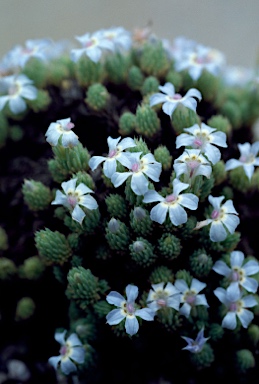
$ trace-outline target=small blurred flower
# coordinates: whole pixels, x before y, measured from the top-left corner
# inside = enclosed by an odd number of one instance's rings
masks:
[[[108,313],[106,317],[107,323],[110,325],[115,325],[119,324],[122,320],[126,318],[125,326],[126,332],[132,336],[138,332],[139,326],[137,316],[145,320],[149,321],[153,321],[154,319],[155,312],[148,308],[137,309],[135,305],[135,301],[138,295],[138,287],[133,285],[128,285],[126,288],[126,292],[127,300],[121,295],[115,291],[110,292],[106,298],[109,304],[112,304],[120,308],[119,309],[115,309]]]
[[[121,49],[125,50],[129,50],[132,44],[132,40],[130,32],[121,27],[114,27],[112,28],[106,29],[101,31],[104,38],[112,42],[114,45],[115,50],[121,50]]]
[[[195,340],[188,337],[182,336],[181,337],[189,344],[185,347],[181,349],[185,350],[189,350],[192,353],[198,353],[202,351],[204,345],[209,338],[204,338],[204,328],[202,328],[199,332]]]
[[[259,149],[259,141],[256,141],[258,142],[254,142],[251,146],[251,144],[247,142],[243,144],[238,144],[238,147],[241,155],[239,159],[240,160],[232,159],[228,160],[226,163],[225,168],[227,171],[231,170],[240,166],[243,166],[245,174],[246,174],[249,179],[250,180],[254,172],[254,168],[259,165],[259,157],[255,157],[258,155]]]
[[[198,198],[196,195],[189,193],[180,194],[183,190],[188,188],[189,184],[182,183],[177,179],[173,179],[173,193],[169,195],[164,198],[154,190],[149,190],[144,196],[143,203],[150,203],[160,201],[156,206],[151,209],[150,215],[151,219],[161,224],[165,221],[168,210],[169,212],[169,216],[172,224],[177,226],[187,222],[187,215],[185,209],[182,207],[185,207],[192,210],[196,210],[198,205]]]
[[[180,302],[185,304],[180,308],[179,312],[188,318],[190,314],[192,307],[199,305],[203,305],[207,307],[209,307],[206,298],[204,294],[199,294],[199,292],[205,288],[206,284],[201,282],[193,277],[190,288],[187,284],[185,280],[181,279],[177,279],[174,284],[175,286],[182,294]]]
[[[121,137],[114,139],[108,136],[107,143],[108,141],[109,152],[107,157],[99,156],[94,156],[89,160],[89,165],[93,172],[103,160],[104,162],[103,170],[106,177],[111,178],[116,171],[117,161],[121,162],[121,159],[125,158],[126,155],[123,152],[125,149],[137,146],[132,138],[123,138],[119,144]]]
[[[55,200],[50,204],[55,205],[62,205],[66,207],[70,210],[73,219],[81,224],[83,220],[86,215],[82,208],[79,207],[82,206],[90,210],[98,209],[97,201],[91,196],[86,194],[94,192],[92,190],[82,183],[80,183],[76,188],[77,177],[66,182],[63,182],[61,185],[65,193],[65,194],[58,190],[56,194]]]
[[[202,155],[200,150],[196,149],[192,149],[188,150],[185,150],[183,154],[176,159],[173,166],[176,173],[177,178],[182,174],[186,175],[184,181],[188,182],[191,185],[196,176],[202,175],[208,178],[210,178],[211,173],[212,169],[207,159]]]
[[[223,147],[227,147],[226,138],[226,134],[208,126],[207,124],[201,123],[201,127],[197,124],[196,124],[189,128],[185,128],[184,131],[187,132],[179,135],[176,139],[176,148],[183,146],[190,146],[196,149],[200,149],[201,153],[204,153],[207,158],[209,159],[212,164],[216,164],[220,160],[221,156],[220,150],[214,146],[217,145]]]
[[[114,173],[111,179],[112,182],[116,188],[120,186],[128,177],[132,176],[131,181],[131,188],[136,195],[143,195],[147,192],[148,188],[148,181],[144,174],[153,180],[153,181],[158,182],[162,169],[162,165],[158,162],[157,162],[152,154],[147,154],[140,158],[141,152],[137,152],[133,153],[127,153],[127,156],[120,159],[121,164],[128,168],[131,172],[125,172],[121,173],[117,172]]]
[[[71,130],[75,127],[73,123],[71,123],[71,118],[65,118],[67,119],[58,120],[54,123],[51,123],[45,135],[46,137],[46,141],[52,145],[52,146],[56,146],[58,143],[60,136],[61,138],[61,142],[63,147],[72,147],[77,145],[79,141],[78,140],[78,136]]]
[[[92,34],[87,33],[82,36],[77,36],[76,39],[82,44],[83,48],[79,49],[71,49],[71,57],[72,61],[77,62],[83,54],[84,55],[88,56],[93,62],[97,63],[101,58],[103,50],[107,50],[114,51],[114,43],[108,39],[104,37],[103,33],[102,31],[98,31]]]
[[[244,263],[244,256],[243,252],[239,251],[233,251],[230,255],[230,264],[231,268],[228,267],[226,263],[220,260],[215,263],[212,269],[219,274],[226,276],[230,280],[232,284],[236,282],[244,288],[249,292],[255,293],[258,288],[258,283],[256,279],[255,279],[248,276],[254,275],[259,272],[259,263],[255,260],[250,260]]]
[[[249,82],[253,80],[254,76],[254,71],[250,68],[243,67],[239,66],[227,66],[224,70],[222,74],[223,80],[224,81],[226,85],[241,88],[246,86]]]
[[[85,350],[82,344],[77,335],[73,332],[65,341],[65,335],[67,331],[66,330],[63,332],[56,332],[54,337],[57,342],[61,344],[60,352],[59,350],[60,355],[49,358],[48,362],[57,370],[60,365],[60,367],[62,372],[67,375],[77,370],[77,364],[81,364],[84,362],[85,354]]]
[[[173,84],[168,82],[163,86],[159,86],[159,89],[164,93],[156,93],[150,96],[150,106],[153,106],[157,104],[163,103],[162,108],[165,114],[169,115],[171,117],[177,106],[181,104],[190,109],[196,112],[197,102],[194,98],[195,97],[200,101],[202,98],[201,93],[196,89],[192,88],[187,92],[185,96],[175,93],[175,88]]]
[[[0,78],[0,94],[3,94],[0,97],[0,112],[4,108],[7,102],[12,113],[18,114],[26,110],[26,104],[24,99],[32,100],[36,99],[37,95],[37,89],[32,85],[33,81],[26,76],[22,74],[18,75],[13,75]]]
[[[258,304],[255,298],[251,295],[243,296],[243,292],[239,288],[238,282],[237,282],[230,285],[226,290],[220,287],[215,290],[214,289],[214,293],[221,302],[226,306],[228,311],[222,322],[222,327],[224,327],[232,330],[236,328],[237,324],[237,320],[236,317],[238,317],[243,327],[246,329],[254,317],[254,314],[245,308],[255,307]]]
[[[156,312],[157,311],[162,308],[169,307],[176,309],[174,310],[179,310],[180,300],[180,292],[174,286],[174,285],[169,282],[167,283],[165,287],[164,286],[165,284],[166,283],[162,282],[158,284],[153,284],[148,296],[147,300],[147,304],[149,308]]]
[[[207,225],[211,224],[210,233],[210,237],[211,241],[216,242],[222,241],[226,239],[227,235],[226,229],[232,234],[234,233],[236,228],[240,222],[237,211],[234,208],[232,200],[227,200],[221,207],[221,203],[224,199],[224,196],[218,197],[213,197],[211,194],[208,199],[211,204],[214,208],[211,214],[211,218],[197,223],[195,229],[199,229]]]

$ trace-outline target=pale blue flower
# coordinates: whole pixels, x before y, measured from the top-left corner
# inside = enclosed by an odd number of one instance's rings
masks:
[[[247,142],[243,144],[238,144],[238,147],[241,155],[239,159],[240,160],[232,159],[228,160],[226,163],[225,167],[226,171],[228,171],[236,168],[240,166],[242,166],[244,170],[245,173],[249,179],[250,180],[254,172],[255,166],[259,166],[259,157],[255,157],[258,155],[259,149],[259,141],[256,142],[254,142],[251,146],[251,144]]]
[[[98,205],[96,201],[92,196],[88,195],[88,193],[92,193],[93,191],[81,182],[76,188],[77,178],[75,178],[61,184],[64,193],[58,190],[56,194],[55,200],[50,204],[55,205],[62,205],[68,208],[71,212],[72,218],[76,221],[81,224],[83,220],[86,215],[82,208],[79,207],[82,206],[90,210],[98,209]]]
[[[123,138],[119,144],[121,137],[114,139],[108,136],[107,143],[108,141],[109,152],[107,157],[99,156],[94,156],[90,159],[89,164],[90,168],[94,171],[100,163],[104,162],[103,170],[106,177],[111,178],[116,171],[117,161],[121,162],[122,158],[125,160],[126,154],[122,153],[125,149],[137,146],[132,138]]]
[[[45,135],[46,137],[46,141],[52,145],[52,146],[56,146],[58,143],[60,136],[61,138],[61,143],[63,147],[71,147],[75,146],[79,143],[78,138],[78,136],[71,130],[74,128],[74,124],[71,122],[71,118],[67,118],[65,119],[58,120],[54,123],[51,123]]]
[[[181,296],[180,302],[184,304],[182,306],[179,311],[179,312],[188,318],[190,314],[192,308],[198,305],[205,305],[203,306],[209,307],[206,298],[204,294],[199,294],[199,292],[203,290],[206,286],[206,284],[201,282],[193,277],[190,287],[187,284],[185,280],[181,279],[177,279],[174,284],[177,289],[179,290],[182,295]]]
[[[231,268],[224,262],[220,260],[216,261],[212,269],[216,272],[228,278],[231,283],[232,284],[236,282],[245,289],[249,292],[255,293],[258,288],[258,283],[256,279],[255,279],[248,276],[254,275],[259,272],[259,263],[255,260],[250,260],[246,263],[243,252],[239,251],[233,251],[230,255],[230,264]]]
[[[57,370],[60,366],[61,371],[67,375],[77,370],[77,364],[81,364],[84,362],[85,354],[85,350],[82,344],[77,335],[73,332],[65,341],[65,335],[67,332],[66,330],[63,332],[56,332],[54,337],[57,342],[61,345],[60,351],[60,355],[52,357],[48,359],[49,364],[53,366]]]
[[[109,304],[112,304],[118,307],[120,309],[115,309],[108,313],[106,317],[107,323],[110,325],[115,325],[119,324],[122,320],[126,319],[125,325],[126,333],[132,336],[138,332],[139,328],[139,324],[137,318],[138,317],[148,321],[153,321],[154,319],[155,312],[149,308],[145,308],[139,309],[136,308],[135,301],[138,295],[138,287],[134,285],[128,285],[126,288],[126,292],[127,300],[121,295],[115,291],[110,292],[106,298]]]
[[[179,310],[180,300],[181,295],[180,294],[179,290],[175,288],[173,284],[169,282],[165,285],[165,284],[166,283],[162,282],[157,284],[152,284],[152,288],[149,293],[147,299],[147,304],[149,308],[156,312],[160,309],[167,307],[170,307],[176,309],[174,310]]]
[[[33,81],[26,76],[22,74],[16,75],[6,76],[0,79],[0,112],[4,108],[7,103],[12,113],[17,114],[21,113],[26,110],[26,103],[23,99],[32,100],[36,99],[37,95],[37,89],[32,85]]]
[[[120,50],[122,49],[128,51],[130,48],[132,44],[132,40],[131,33],[123,28],[124,27],[111,27],[113,28],[106,29],[99,31],[102,33],[103,37],[104,38],[112,42],[114,45],[115,50]]]
[[[233,205],[232,200],[227,200],[222,206],[221,204],[224,199],[224,196],[218,197],[214,197],[211,195],[209,195],[209,201],[214,208],[211,214],[211,218],[197,223],[195,229],[199,229],[207,225],[211,224],[210,231],[210,237],[211,241],[216,242],[222,241],[226,239],[228,232],[232,234],[234,233],[237,226],[239,225],[240,221],[238,214]]]
[[[121,164],[128,168],[130,172],[125,172],[121,173],[117,172],[114,173],[111,179],[112,182],[116,188],[123,184],[129,176],[131,178],[131,188],[136,195],[144,195],[148,190],[148,181],[144,174],[151,179],[156,182],[158,182],[162,169],[161,163],[157,162],[152,154],[147,154],[140,158],[142,152],[136,152],[134,153],[125,153],[127,156],[120,159]]]
[[[190,146],[195,149],[198,149],[209,159],[212,164],[216,164],[221,158],[221,153],[219,149],[214,146],[216,145],[227,148],[226,137],[226,133],[218,131],[214,128],[212,128],[205,124],[201,122],[201,127],[197,124],[196,124],[189,128],[184,128],[185,133],[180,134],[176,139],[176,148],[183,146]]]
[[[232,330],[236,328],[237,324],[237,316],[240,321],[243,327],[246,329],[254,317],[254,314],[245,308],[250,308],[255,306],[258,304],[255,298],[251,295],[243,296],[243,292],[239,288],[239,283],[235,282],[229,286],[226,290],[220,287],[213,291],[217,297],[227,308],[227,313],[223,319],[221,326]]]
[[[225,84],[229,86],[234,87],[242,88],[246,86],[249,82],[253,80],[255,74],[252,68],[248,68],[240,66],[227,66],[224,70],[222,74],[222,77]]]
[[[150,106],[152,106],[163,103],[162,108],[165,114],[169,115],[171,117],[177,106],[181,104],[190,109],[196,112],[197,102],[195,99],[196,97],[200,101],[202,98],[201,93],[196,89],[192,88],[187,92],[185,96],[175,93],[175,86],[171,83],[167,82],[164,86],[159,86],[159,90],[164,93],[156,93],[150,96]]]
[[[72,61],[77,62],[83,54],[87,56],[94,62],[97,63],[101,58],[103,51],[109,50],[112,51],[114,50],[114,46],[113,42],[108,39],[104,37],[102,31],[98,31],[92,34],[88,33],[82,36],[77,36],[76,38],[81,44],[83,48],[77,49],[71,49],[71,57]]]
[[[189,184],[182,183],[178,179],[174,179],[172,185],[173,183],[173,192],[169,195],[164,198],[160,194],[153,190],[149,190],[144,196],[143,203],[150,203],[158,201],[160,202],[157,205],[153,207],[150,213],[151,220],[158,222],[160,224],[164,223],[168,210],[169,212],[169,216],[172,224],[177,226],[187,222],[187,213],[183,207],[193,210],[196,210],[198,206],[198,197],[192,193],[188,193],[180,194],[181,192],[189,187]]]
[[[209,338],[210,337],[206,338],[204,336],[204,328],[202,328],[198,333],[198,334],[195,340],[188,337],[182,336],[181,337],[188,343],[186,347],[182,348],[183,350],[187,350],[191,352],[192,353],[198,353],[202,351],[204,345]]]

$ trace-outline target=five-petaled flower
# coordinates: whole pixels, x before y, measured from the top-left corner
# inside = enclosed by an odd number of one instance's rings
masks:
[[[160,202],[151,209],[150,216],[152,220],[157,222],[161,224],[165,221],[168,210],[169,212],[169,216],[172,224],[177,226],[187,222],[187,213],[183,207],[193,210],[196,210],[198,205],[198,197],[192,193],[188,193],[180,194],[181,192],[189,187],[189,184],[182,183],[178,179],[174,179],[172,185],[173,183],[173,192],[169,195],[164,198],[160,194],[153,190],[149,190],[144,196],[143,203],[150,203],[158,201]]]
[[[216,164],[220,160],[221,156],[220,150],[214,145],[217,145],[223,147],[227,147],[226,138],[226,134],[223,132],[216,131],[216,129],[212,128],[205,124],[201,122],[201,127],[197,124],[196,124],[189,128],[185,128],[184,131],[187,132],[179,135],[176,139],[176,148],[183,146],[190,146],[195,149],[199,149],[209,159],[212,164]]]
[[[245,173],[249,179],[250,180],[254,172],[254,168],[259,165],[259,157],[255,157],[258,155],[259,149],[259,141],[256,142],[254,142],[251,146],[251,144],[247,142],[243,144],[238,144],[238,147],[241,155],[239,159],[240,160],[235,159],[231,159],[226,162],[225,169],[228,171],[238,167],[241,166],[243,167]]]
[[[210,237],[211,241],[215,242],[219,242],[225,240],[227,236],[227,230],[232,234],[234,233],[237,226],[239,225],[240,221],[238,214],[233,205],[232,200],[227,200],[222,206],[221,204],[224,199],[224,196],[216,197],[209,195],[208,199],[212,206],[213,206],[213,210],[211,214],[210,218],[203,221],[197,223],[195,229],[199,229],[207,225],[211,224],[210,231]]]
[[[184,315],[184,316],[189,317],[192,308],[198,305],[203,305],[207,307],[209,307],[206,298],[204,294],[199,294],[199,292],[205,288],[206,284],[201,282],[193,277],[190,287],[187,284],[185,280],[181,279],[177,279],[174,284],[177,289],[179,290],[182,295],[181,296],[180,303],[184,303],[180,309],[179,312]]]
[[[226,290],[220,287],[213,291],[217,297],[226,307],[228,312],[223,319],[221,326],[232,330],[236,328],[237,324],[237,316],[243,327],[246,329],[254,317],[254,314],[245,308],[250,308],[255,306],[258,304],[255,298],[251,295],[243,296],[243,291],[239,289],[239,283],[235,282],[229,286]]]
[[[72,123],[70,118],[66,118],[66,119],[57,120],[57,122],[53,123],[51,123],[45,135],[46,137],[46,141],[50,143],[52,146],[56,146],[58,143],[60,136],[61,138],[61,143],[63,147],[72,147],[77,145],[79,141],[78,140],[78,136],[71,130],[74,128],[74,124]]]
[[[7,102],[12,113],[18,114],[26,110],[26,104],[24,99],[32,100],[36,99],[37,95],[37,89],[32,85],[33,81],[26,76],[22,74],[16,75],[6,76],[0,79],[0,112],[4,108]]]
[[[90,168],[94,171],[100,163],[104,162],[103,171],[106,177],[111,178],[116,171],[117,161],[121,162],[121,158],[125,160],[126,155],[123,152],[125,149],[137,146],[132,138],[123,138],[119,144],[121,137],[114,139],[108,136],[107,143],[108,141],[109,152],[107,157],[99,156],[94,156],[90,159],[89,164]]]
[[[147,299],[147,304],[149,308],[156,312],[160,309],[168,307],[174,308],[175,310],[179,310],[180,300],[180,292],[175,287],[172,283],[168,282],[164,288],[165,282],[160,282],[162,283],[154,284],[153,283],[152,288],[149,293]]]
[[[130,172],[122,172],[124,173],[116,172],[114,173],[111,179],[112,182],[116,188],[120,186],[127,178],[131,176],[131,188],[136,195],[144,195],[148,190],[148,181],[144,174],[154,181],[158,183],[162,168],[161,163],[157,162],[152,154],[147,154],[140,158],[142,152],[137,152],[133,153],[125,153],[128,155],[120,159],[121,164],[128,168]]]
[[[106,317],[107,323],[110,325],[116,325],[120,323],[124,319],[126,319],[125,326],[126,332],[131,336],[137,333],[139,328],[139,324],[136,316],[148,321],[153,321],[154,319],[155,312],[149,308],[145,308],[139,309],[136,308],[135,301],[138,295],[138,287],[133,285],[128,285],[126,288],[126,292],[127,300],[119,293],[115,291],[110,292],[106,298],[109,304],[112,304],[120,308],[119,309],[115,309],[108,313]]]
[[[63,332],[56,332],[54,337],[57,342],[61,344],[61,347],[59,353],[61,354],[58,356],[54,356],[49,358],[48,362],[57,370],[59,366],[62,372],[67,375],[77,370],[77,364],[81,364],[84,362],[85,354],[85,350],[82,344],[77,335],[73,332],[65,341],[65,335],[67,332],[66,330]]]
[[[231,268],[224,262],[220,260],[216,261],[212,269],[216,272],[226,277],[230,280],[231,284],[238,282],[241,287],[245,288],[249,292],[255,293],[258,288],[258,283],[256,279],[250,277],[248,276],[254,275],[259,272],[259,263],[255,260],[250,260],[244,263],[244,256],[243,252],[239,251],[233,251],[230,255],[230,264]]]
[[[98,209],[98,205],[96,200],[91,196],[87,194],[94,192],[84,184],[80,183],[76,188],[77,178],[75,178],[63,183],[61,185],[65,193],[65,194],[58,190],[56,194],[55,200],[50,204],[54,205],[58,205],[60,204],[68,208],[71,212],[72,218],[76,221],[81,224],[83,220],[86,215],[84,211],[80,206],[82,206],[90,210]]]
[[[206,338],[204,336],[204,328],[202,328],[198,333],[198,334],[195,340],[188,337],[182,336],[181,337],[187,342],[187,346],[181,349],[185,350],[189,350],[192,353],[198,353],[202,351],[204,345],[209,338],[210,337]]]
[[[192,88],[187,92],[185,96],[183,96],[179,93],[175,93],[175,86],[171,83],[167,82],[164,86],[159,86],[159,90],[164,93],[156,93],[150,96],[150,107],[158,104],[163,103],[162,108],[165,114],[169,115],[171,117],[173,113],[178,105],[183,105],[188,108],[196,112],[197,102],[195,99],[196,97],[200,101],[202,98],[201,94],[196,88]]]

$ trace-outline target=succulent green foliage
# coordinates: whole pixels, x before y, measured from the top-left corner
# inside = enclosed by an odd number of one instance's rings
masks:
[[[251,351],[247,349],[243,349],[236,352],[236,366],[237,370],[241,373],[246,373],[247,371],[255,366],[255,359]]]
[[[35,237],[35,241],[40,257],[42,257],[44,261],[47,265],[54,264],[58,264],[62,265],[71,257],[72,251],[68,242],[65,236],[61,233],[57,231],[51,231],[50,229],[40,230],[40,231],[36,232]]]
[[[160,129],[160,122],[155,111],[148,105],[142,104],[144,105],[138,106],[136,113],[136,132],[139,134],[143,135],[144,137],[151,138],[155,137],[158,133]]]
[[[190,266],[191,270],[195,276],[199,279],[201,279],[205,277],[209,274],[211,270],[213,265],[213,261],[210,255],[207,255],[206,251],[203,249],[197,249],[190,257]]]
[[[95,111],[101,111],[107,108],[110,98],[110,96],[107,90],[102,84],[98,83],[99,84],[94,84],[88,87],[87,94],[86,100],[85,100],[88,106]]]
[[[7,250],[8,248],[8,237],[6,232],[4,228],[0,227],[0,252],[3,251]]]
[[[212,348],[208,343],[204,345],[200,353],[194,353],[190,355],[190,359],[192,364],[198,369],[202,369],[208,367],[210,367],[213,362],[215,358],[215,356]]]
[[[24,262],[19,268],[19,275],[23,278],[25,278],[31,280],[35,280],[39,279],[42,275],[45,269],[45,264],[44,264],[42,259],[37,256],[34,256],[27,258]]]
[[[143,50],[140,57],[140,67],[145,74],[155,76],[161,78],[165,76],[169,68],[170,64],[167,54],[163,47],[161,42],[158,41],[156,44],[148,44],[144,45]]]
[[[154,246],[145,239],[141,237],[137,237],[135,241],[129,246],[130,254],[133,261],[140,266],[145,267],[147,267],[153,264],[157,257],[154,250]]]
[[[5,257],[0,257],[0,279],[3,280],[8,280],[15,276],[17,272],[17,268],[14,262],[11,260]]]
[[[125,112],[120,116],[119,125],[119,133],[124,136],[129,135],[135,130],[136,126],[136,117],[133,113],[129,112]]]
[[[158,251],[161,256],[166,259],[172,260],[176,258],[180,255],[182,247],[181,244],[180,239],[179,239],[175,236],[169,233],[166,233],[162,235],[162,236],[158,241]]]
[[[16,321],[26,320],[28,319],[34,314],[36,306],[35,305],[34,301],[29,297],[23,297],[23,298],[19,300],[17,304],[15,317]]]
[[[53,199],[53,195],[49,188],[47,187],[42,183],[38,181],[30,180],[25,180],[22,189],[24,200],[30,209],[34,211],[38,211],[46,209],[49,205],[50,203]]]

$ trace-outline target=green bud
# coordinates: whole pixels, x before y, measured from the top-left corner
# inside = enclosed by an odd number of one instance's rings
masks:
[[[136,234],[140,234],[143,236],[147,236],[151,234],[153,229],[153,223],[151,219],[150,220],[150,215],[148,211],[145,209],[141,207],[136,207],[131,211],[130,216],[130,223],[131,227],[134,231]]]
[[[246,175],[242,166],[240,166],[232,170],[228,171],[228,175],[230,180],[230,184],[237,190],[245,194],[251,187],[251,182]]]
[[[74,77],[74,69],[75,63],[70,60],[69,56],[62,56],[58,58],[51,61],[48,65],[48,83],[57,87],[62,87],[62,86],[66,80],[72,77],[72,74]]]
[[[16,274],[17,270],[15,263],[11,260],[7,258],[3,257],[0,257],[0,280],[8,280],[10,279]]]
[[[212,341],[216,341],[220,340],[223,336],[224,334],[224,330],[221,325],[216,323],[211,323],[209,327],[209,333],[208,331],[209,337],[210,337]]]
[[[119,219],[125,219],[127,215],[127,206],[124,197],[118,194],[110,194],[110,195],[106,197],[105,201],[107,206],[107,209],[110,215]]]
[[[175,236],[169,233],[166,233],[162,235],[162,236],[158,241],[158,250],[159,252],[163,257],[167,259],[172,260],[176,258],[180,255],[182,247],[181,244],[180,240]]]
[[[64,219],[64,223],[71,231],[81,233],[79,234],[84,233],[84,235],[93,235],[96,231],[96,230],[100,223],[100,218],[101,218],[99,209],[98,208],[93,210],[84,209],[85,215],[85,216],[81,225],[76,221],[74,220],[70,214],[66,215]]]
[[[181,328],[183,324],[183,318],[179,313],[179,312],[174,309],[170,307],[165,307],[160,309],[160,310],[156,312],[157,319],[163,326],[167,332],[178,331],[179,333],[179,328]]]
[[[100,300],[93,305],[94,311],[98,318],[103,320],[110,311],[110,305],[106,300]]]
[[[144,76],[140,69],[136,66],[132,66],[129,70],[128,74],[127,83],[130,89],[134,90],[132,91],[139,90],[140,90],[143,84],[144,80]]]
[[[144,44],[140,59],[140,67],[142,71],[148,75],[151,75],[156,77],[161,78],[165,77],[168,71],[170,64],[167,53],[163,47],[162,42],[158,42],[150,44]]]
[[[201,177],[200,180],[200,185],[198,193],[199,193],[199,198],[202,203],[208,197],[212,190],[215,184],[215,180],[213,174],[210,177],[210,178]],[[198,179],[198,177],[195,178]]]
[[[239,107],[239,103],[238,105],[236,102],[229,100],[228,100],[224,102],[220,109],[220,113],[227,118],[230,122],[230,123],[234,130],[237,129],[239,129],[242,123],[242,113]]]
[[[215,186],[220,184],[224,182],[226,180],[227,176],[226,170],[225,169],[225,165],[224,161],[220,160],[215,165],[214,164],[212,168],[212,172],[215,182]]]
[[[205,343],[201,351],[198,353],[191,353],[190,356],[191,363],[195,366],[195,368],[200,370],[205,368],[210,367],[214,360],[215,359],[213,350],[211,346],[207,343]]]
[[[98,284],[98,279],[94,276],[90,270],[79,266],[80,267],[75,267],[70,270],[67,277],[68,281],[68,286],[66,292],[68,298],[76,301],[83,310],[87,309],[88,306],[94,303],[99,300],[99,296],[98,291],[99,291]]]
[[[9,127],[9,133],[8,131],[9,136],[12,141],[16,142],[20,141],[23,137],[24,136],[24,132],[22,128],[21,127],[17,125],[14,125]],[[0,139],[0,148],[1,146],[1,137]],[[1,132],[0,134],[1,136]]]
[[[136,132],[146,137],[150,138],[154,138],[160,130],[161,129],[160,125],[160,121],[155,111],[148,105],[143,104],[137,107],[136,116]]]
[[[248,333],[248,337],[252,344],[255,346],[258,344],[259,340],[259,326],[255,324],[251,324],[248,328],[247,335]]]
[[[89,174],[83,171],[80,171],[72,175],[71,179],[72,178],[77,178],[77,185],[79,185],[81,183],[85,184],[87,187],[93,190],[95,190],[96,187],[93,179]]]
[[[67,238],[68,242],[70,246],[73,251],[78,251],[80,249],[81,241],[80,234],[78,233],[70,233]]]
[[[149,280],[151,284],[157,284],[163,282],[172,282],[172,284],[174,280],[174,276],[172,272],[169,268],[164,266],[159,266],[161,267],[157,267],[151,274]]]
[[[182,279],[186,281],[184,282],[186,282],[188,286],[190,286],[193,278],[188,271],[183,269],[184,270],[181,270],[177,271],[176,275],[175,276],[176,281],[178,279]]]
[[[198,249],[189,258],[191,270],[197,278],[203,278],[207,276],[209,276],[208,275],[212,269],[213,263],[213,261],[210,255],[207,255],[206,251],[203,249]]]
[[[142,267],[149,267],[155,261],[157,256],[155,255],[154,250],[154,246],[148,241],[142,237],[137,237],[136,241],[133,242],[129,247],[131,257],[133,261],[137,264]]]
[[[107,91],[106,87],[99,83],[89,86],[89,87],[87,91],[87,97],[85,100],[89,107],[95,111],[101,111],[106,109],[110,100],[110,96],[108,91]]]
[[[109,81],[118,84],[124,83],[126,81],[129,69],[131,65],[131,57],[128,55],[123,55],[119,53],[115,53],[106,57],[105,67]]]
[[[136,117],[133,113],[129,112],[125,112],[120,116],[119,123],[119,133],[124,136],[130,135],[135,129],[136,127]]]
[[[200,124],[200,119],[198,115],[192,110],[180,104],[181,105],[178,105],[173,114],[171,118],[173,127],[177,135],[184,133],[183,129],[187,127],[191,127],[195,124]]]
[[[126,180],[125,191],[124,189],[125,195],[125,197],[129,204],[132,205],[138,206],[139,205],[142,203],[143,197],[142,195],[137,195],[132,191],[131,186],[131,177],[130,177]],[[154,189],[153,183],[149,182],[148,187],[150,189]]]
[[[128,151],[132,153],[138,152],[142,152],[142,155],[140,156],[143,156],[149,153],[150,153],[150,151],[147,146],[146,142],[142,139],[142,137],[137,138],[139,139],[135,138],[134,139],[136,146],[134,147],[129,148]]]
[[[16,309],[15,318],[16,321],[25,320],[29,319],[34,313],[36,307],[34,301],[29,297],[24,297],[18,301]]]
[[[52,270],[54,276],[58,282],[65,286],[67,282],[67,275],[65,271],[59,266],[57,265],[53,265]]]
[[[71,330],[75,332],[80,338],[81,341],[85,343],[86,341],[90,341],[95,339],[97,334],[96,327],[95,325],[88,316],[85,318],[80,318],[71,324]]]
[[[202,94],[202,99],[208,102],[212,102],[215,100],[218,93],[219,86],[220,80],[219,76],[215,76],[209,72],[205,70],[203,70],[201,76],[198,78],[196,87]]]
[[[228,118],[221,115],[214,115],[207,121],[207,125],[218,130],[219,131],[226,133],[227,137],[228,135],[229,137],[232,132],[232,128]]]
[[[155,159],[162,164],[162,167],[164,171],[170,170],[172,166],[172,156],[171,156],[169,151],[166,146],[160,145],[156,150],[155,148],[154,155]]]
[[[42,111],[46,111],[48,108],[52,100],[47,90],[38,90],[36,99],[30,100],[26,100],[28,106],[36,113]]]
[[[144,81],[141,90],[142,95],[145,96],[150,95],[148,94],[154,93],[158,91],[158,88],[160,84],[157,78],[153,76],[148,76]]]
[[[224,186],[226,187],[223,187],[221,192],[221,196],[224,196],[226,200],[231,199],[232,201],[234,197],[234,193],[232,188],[228,186]]]
[[[5,232],[4,228],[0,227],[0,252],[3,251],[7,250],[8,248],[8,237],[6,231]]]
[[[195,235],[195,231],[193,231],[196,226],[197,222],[197,218],[194,216],[190,216],[185,224],[178,226],[181,228],[179,236],[180,236],[181,240],[183,240],[185,241],[190,239],[194,237]]]
[[[254,367],[255,367],[255,359],[251,351],[247,349],[243,349],[236,352],[236,369],[241,373],[245,373],[250,369]]]
[[[23,278],[25,278],[31,280],[35,280],[39,279],[42,275],[45,269],[45,266],[42,260],[37,256],[32,256],[34,257],[27,258],[24,262],[19,268],[19,275]]]
[[[128,228],[124,223],[119,220],[112,218],[108,224],[106,228],[106,234],[105,236],[112,250],[122,251],[126,251],[130,242],[130,233]]]
[[[44,88],[46,85],[48,74],[48,67],[45,63],[45,62],[39,59],[32,57],[26,62],[26,63],[22,71],[27,77],[33,81],[35,86],[38,88]]]
[[[102,66],[100,62],[95,63],[85,55],[82,55],[80,59],[76,62],[75,67],[75,75],[78,82],[80,86],[87,87],[94,83],[101,82],[104,76],[104,71]]]
[[[182,87],[183,82],[182,77],[180,73],[175,71],[172,69],[167,73],[166,78],[166,82],[169,82],[173,84],[175,88],[175,91],[178,92]]]
[[[30,180],[24,180],[24,183],[22,187],[22,191],[24,198],[24,200],[30,209],[30,210],[34,211],[38,211],[43,210],[48,208],[50,204],[53,199],[53,195],[50,189],[47,187],[42,183],[38,181]]]
[[[64,235],[57,231],[54,232],[48,229],[44,229],[46,230],[41,230],[36,232],[35,237],[36,246],[38,250],[39,254],[47,265],[55,264],[59,264],[61,265],[65,263],[69,259],[72,254],[72,251],[66,238]]]

